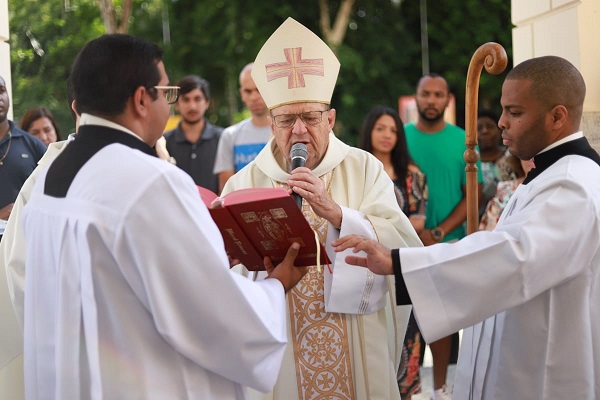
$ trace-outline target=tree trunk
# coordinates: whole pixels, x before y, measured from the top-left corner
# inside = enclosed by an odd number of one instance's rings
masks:
[[[101,16],[104,22],[105,29],[105,33],[109,34],[118,33],[122,33],[124,34],[128,32],[129,23],[129,19],[131,15],[133,6],[133,0],[124,0],[122,6],[122,11],[120,21],[121,22],[117,23],[117,17],[115,12],[113,0],[96,0],[101,13]]]
[[[347,31],[349,18],[352,12],[356,0],[342,0],[333,27],[331,25],[331,19],[330,17],[328,0],[319,0],[321,30],[322,30],[325,41],[332,47],[334,52],[335,52],[338,46],[342,43]]]
[[[133,0],[124,0],[122,6],[122,13],[120,22],[118,28],[118,33],[120,33],[124,34],[128,32],[129,22],[130,17],[132,13],[133,4]]]

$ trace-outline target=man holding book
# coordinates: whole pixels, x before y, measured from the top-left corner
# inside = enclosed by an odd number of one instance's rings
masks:
[[[171,104],[177,100],[179,86],[170,86],[159,46],[128,35],[112,34],[93,39],[80,51],[70,72],[78,111],[82,113],[77,138],[50,164],[41,170],[21,217],[26,251],[25,264],[9,265],[10,292],[22,291],[14,296],[16,310],[24,310],[24,349],[26,398],[31,399],[245,399],[245,385],[264,391],[272,389],[285,351],[285,294],[307,270],[293,265],[299,247],[292,244],[284,261],[276,267],[267,258],[263,261],[271,279],[254,283],[230,271],[221,236],[200,199],[192,178],[182,170],[157,158],[153,147],[162,135]]]
[[[420,241],[410,223],[399,208],[395,199],[393,184],[379,162],[367,152],[348,146],[336,138],[332,130],[337,112],[329,107],[340,65],[334,54],[316,35],[290,17],[267,41],[255,60],[252,76],[270,111],[270,121],[273,137],[252,163],[233,176],[224,187],[223,194],[242,188],[255,187],[282,187],[302,197],[302,211],[326,248],[332,264],[322,269],[313,268],[288,296],[288,345],[281,370],[273,393],[264,397],[254,392],[249,393],[252,399],[298,399],[324,397],[351,399],[400,399],[395,375],[410,308],[389,308],[394,302],[393,282],[344,263],[345,254],[335,254],[328,244],[342,235],[359,233],[391,245],[420,246]],[[290,150],[296,143],[303,143],[308,150],[305,166],[291,170]],[[256,273],[259,280],[265,273]]]

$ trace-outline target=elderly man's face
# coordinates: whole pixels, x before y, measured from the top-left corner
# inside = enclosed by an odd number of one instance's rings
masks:
[[[289,156],[292,146],[297,143],[303,143],[307,146],[308,152],[308,158],[305,166],[313,170],[320,163],[327,149],[329,141],[329,134],[333,127],[335,122],[336,113],[334,109],[328,110],[328,105],[317,103],[296,103],[278,107],[271,110],[271,126],[277,146],[286,158],[288,165],[291,164]],[[285,122],[291,122],[293,119],[293,124],[289,127],[279,127]],[[297,114],[303,114],[303,118],[299,118]]]

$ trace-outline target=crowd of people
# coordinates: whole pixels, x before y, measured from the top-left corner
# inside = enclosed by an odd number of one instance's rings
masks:
[[[600,398],[600,354],[591,350],[599,345],[600,289],[600,160],[579,129],[586,86],[578,70],[562,57],[536,57],[512,68],[502,88],[501,117],[486,109],[478,114],[480,231],[466,237],[465,131],[443,118],[452,96],[448,82],[439,74],[423,74],[415,86],[416,121],[402,121],[397,110],[380,104],[366,113],[357,148],[344,143],[335,134],[336,111],[331,102],[340,67],[336,55],[316,34],[289,17],[239,73],[239,93],[250,117],[223,130],[205,117],[212,100],[208,81],[190,74],[171,84],[160,48],[146,40],[122,34],[104,35],[87,43],[74,60],[66,87],[77,129],[64,140],[51,112],[43,106],[27,110],[19,128],[6,118],[10,104],[5,81],[0,79],[0,220],[8,221],[0,242],[0,266],[8,281],[0,280],[0,302],[9,302],[15,317],[2,322],[9,337],[0,348],[0,377],[9,370],[18,377],[1,390],[16,399],[139,398],[290,400],[319,399],[410,399],[422,390],[420,370],[426,345],[433,357],[433,400]],[[290,240],[287,257],[278,266],[265,257],[264,271],[250,272],[227,255],[221,235],[198,195],[197,185],[223,195],[242,188],[280,187],[301,199],[300,208],[331,260],[326,268],[293,266],[301,243]],[[304,165],[292,169],[291,148],[300,143],[308,150]],[[464,331],[453,388],[447,381],[448,364],[456,361],[459,329]],[[175,129],[163,132],[172,106],[182,118]]]

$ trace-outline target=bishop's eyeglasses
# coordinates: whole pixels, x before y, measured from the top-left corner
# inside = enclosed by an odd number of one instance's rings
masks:
[[[314,126],[319,124],[322,120],[322,116],[324,112],[328,112],[329,109],[325,110],[319,111],[310,111],[298,114],[288,114],[272,115],[272,118],[275,124],[278,128],[289,128],[293,126],[299,117],[303,123],[308,126]]]
[[[152,88],[159,90],[163,90],[164,95],[168,104],[174,104],[178,99],[180,91],[180,87],[178,86],[152,86]]]

